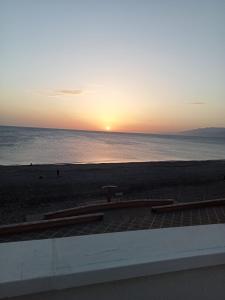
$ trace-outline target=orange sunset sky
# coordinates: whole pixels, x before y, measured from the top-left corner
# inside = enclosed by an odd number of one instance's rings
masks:
[[[9,1],[3,0],[0,4],[0,36],[1,40],[0,57],[0,75],[1,79],[0,90],[0,125],[7,125],[119,131],[142,132],[164,132],[179,131],[199,127],[225,127],[225,39],[224,35],[225,19],[225,2],[220,0],[210,1],[146,1],[142,0],[138,1],[96,1],[56,1],[50,0],[42,1]]]

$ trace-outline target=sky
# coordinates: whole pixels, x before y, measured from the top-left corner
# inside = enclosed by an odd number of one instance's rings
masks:
[[[225,0],[79,0],[0,0],[0,124],[39,127],[67,128],[89,130],[103,130],[134,132],[170,132],[202,127],[225,127]]]

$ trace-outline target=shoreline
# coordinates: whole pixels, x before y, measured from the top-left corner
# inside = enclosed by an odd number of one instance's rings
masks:
[[[83,162],[72,163],[68,162],[56,163],[30,163],[18,164],[0,164],[0,168],[3,167],[16,167],[35,166],[71,166],[88,165],[92,166],[99,165],[117,165],[136,164],[146,164],[175,163],[185,162],[186,163],[195,163],[214,162],[225,162],[225,159],[219,159],[195,160],[185,160],[181,159],[183,160],[164,160],[144,161],[138,161],[110,162]]]

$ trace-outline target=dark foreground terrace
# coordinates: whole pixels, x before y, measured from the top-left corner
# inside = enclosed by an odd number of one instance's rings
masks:
[[[0,237],[0,242],[22,241],[25,240],[40,239],[86,235],[104,233],[128,231],[146,229],[152,229],[172,227],[176,227],[225,223],[225,205],[212,205],[208,207],[190,208],[158,213],[153,211],[151,207],[146,206],[142,207],[126,208],[121,208],[105,210],[100,207],[96,213],[103,212],[104,216],[101,220],[86,222],[79,224],[68,225],[55,228],[51,228],[13,234],[5,234]],[[32,218],[37,220],[43,216],[30,215],[26,218],[33,221]],[[104,203],[102,200],[98,204]]]

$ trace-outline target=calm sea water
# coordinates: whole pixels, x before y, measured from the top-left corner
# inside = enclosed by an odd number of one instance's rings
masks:
[[[193,137],[164,135],[140,134],[112,133],[49,129],[13,127],[0,126],[0,165],[26,164],[33,163],[39,164],[44,163],[93,163],[126,162],[151,161],[180,160],[196,160],[225,159],[225,138],[219,138]]]

